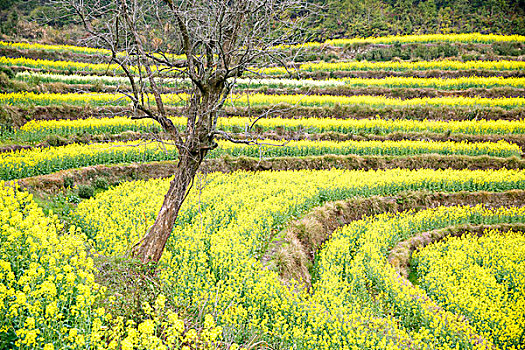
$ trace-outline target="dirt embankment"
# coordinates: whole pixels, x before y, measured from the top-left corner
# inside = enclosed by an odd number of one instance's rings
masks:
[[[304,157],[287,157],[267,159],[260,159],[244,157],[233,157],[225,156],[221,158],[205,160],[201,166],[200,171],[204,173],[215,172],[254,171],[312,170],[346,169],[351,170],[372,170],[402,168],[413,169],[472,169],[525,169],[525,160],[514,157],[510,158],[501,158],[486,156],[452,156],[431,154],[406,157],[380,156],[358,156],[354,155],[344,156],[332,155]],[[110,184],[139,179],[162,178],[171,176],[177,166],[177,161],[163,161],[157,162],[110,165],[100,165],[60,171],[55,173],[16,180],[21,186],[37,192],[56,193],[63,190],[66,182],[71,185],[90,184],[98,178],[104,178]]]
[[[37,60],[64,61],[68,61],[90,63],[106,63],[110,61],[111,56],[85,54],[72,52],[67,50],[60,51],[42,50],[30,50],[18,49],[10,47],[8,48],[4,47],[0,49],[0,56],[15,58],[20,58],[22,57]]]
[[[486,88],[450,89],[427,88],[397,87],[358,87],[344,86],[322,87],[305,87],[288,87],[272,88],[266,87],[237,89],[241,93],[249,94],[284,95],[295,95],[299,94],[314,95],[341,96],[358,96],[362,95],[377,96],[383,96],[391,98],[405,99],[422,98],[457,97],[500,98],[525,97],[525,88],[499,87]],[[52,83],[40,83],[36,85],[28,84],[20,86],[21,91],[29,91],[39,93],[84,93],[88,92],[105,93],[112,93],[129,92],[132,88],[124,86],[120,86],[106,85],[101,83],[87,84],[71,84],[59,82]],[[175,87],[164,87],[164,93],[176,94],[184,92],[186,90]]]
[[[448,237],[460,237],[466,234],[470,234],[480,237],[484,235],[489,230],[497,230],[502,232],[513,231],[520,231],[525,232],[525,224],[517,223],[512,224],[482,225],[462,225],[424,232],[399,243],[391,250],[388,257],[388,261],[398,272],[403,277],[408,278],[410,271],[410,262],[412,254],[417,250],[421,249],[432,243],[440,241]],[[521,205],[525,204],[523,201]]]
[[[396,132],[385,134],[379,133],[364,133],[356,134],[333,132],[314,133],[305,131],[286,130],[282,128],[277,128],[272,131],[257,130],[249,134],[243,133],[231,133],[232,137],[241,140],[272,140],[280,142],[291,140],[296,141],[300,140],[321,141],[400,141],[404,140],[421,141],[438,141],[443,142],[447,141],[462,142],[493,142],[504,141],[518,145],[525,152],[525,135],[490,134],[480,135],[419,132]],[[52,135],[42,139],[38,144],[16,144],[0,146],[0,153],[9,152],[24,149],[29,149],[41,147],[53,147],[71,144],[102,143],[121,141],[154,140],[165,140],[169,136],[162,133],[145,133],[130,131],[126,131],[118,134],[111,134],[107,133],[99,134],[72,134],[64,136],[60,135]]]
[[[425,98],[451,97],[455,96],[468,97],[488,98],[515,97],[525,97],[525,89],[521,88],[502,87],[486,88],[473,88],[458,90],[442,90],[434,88],[413,88],[381,87],[360,87],[340,86],[342,87],[310,88],[305,87],[299,88],[273,88],[243,89],[242,91],[248,93],[261,93],[271,95],[294,95],[298,94],[317,95],[342,96],[358,96],[362,95],[381,96],[402,99]]]
[[[432,193],[428,192],[409,192],[387,197],[376,196],[368,198],[354,198],[347,200],[328,203],[309,212],[302,218],[289,224],[282,233],[282,238],[269,248],[262,260],[265,265],[278,270],[284,280],[293,278],[310,286],[312,281],[310,270],[314,263],[315,255],[324,242],[330,239],[331,235],[337,228],[368,216],[383,213],[394,213],[409,210],[419,210],[441,206],[474,205],[481,203],[489,207],[512,206],[525,206],[525,190],[512,190],[498,193],[485,192]]]
[[[372,78],[379,79],[389,77],[407,77],[430,78],[442,78],[479,77],[525,77],[525,72],[518,70],[501,71],[495,70],[479,70],[474,69],[470,70],[418,70],[396,71],[383,70],[353,71],[315,71],[309,72],[305,71],[301,71],[297,74],[296,78],[321,80],[341,78]]]
[[[413,107],[392,107],[372,108],[364,106],[343,106],[337,105],[333,107],[307,107],[284,105],[273,105],[275,106],[233,107],[226,107],[224,113],[225,117],[237,116],[256,117],[265,115],[265,119],[275,117],[296,119],[309,117],[343,119],[361,119],[372,118],[395,119],[430,120],[519,120],[525,118],[525,108],[516,108],[509,110],[498,108],[472,108],[436,107],[421,106]],[[4,105],[0,106],[0,124],[13,128],[18,128],[31,120],[79,119],[94,118],[103,118],[116,116],[131,115],[133,111],[128,107],[104,106],[106,107],[77,106],[64,104],[59,106],[12,106]],[[180,115],[182,111],[180,108],[166,108],[171,115]]]

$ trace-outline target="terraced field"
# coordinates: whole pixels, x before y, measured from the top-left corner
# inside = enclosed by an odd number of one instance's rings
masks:
[[[154,121],[132,119],[128,84],[117,67],[103,63],[109,52],[91,48],[0,42],[0,72],[10,79],[0,96],[0,314],[0,348],[45,349],[525,349],[525,159],[525,56],[499,56],[498,45],[505,43],[521,50],[525,45],[525,37],[472,34],[353,39],[303,45],[304,54],[288,67],[274,67],[236,80],[237,90],[227,102],[217,128],[244,140],[257,140],[246,146],[221,140],[204,162],[181,211],[157,269],[130,261],[127,255],[155,220],[178,157],[176,149]],[[179,115],[187,96],[180,92],[189,82],[176,77],[162,82],[173,124],[182,131],[186,121]],[[433,56],[380,59],[393,50],[404,51],[422,44]]]

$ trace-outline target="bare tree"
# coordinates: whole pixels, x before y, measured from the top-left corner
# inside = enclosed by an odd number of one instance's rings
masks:
[[[217,147],[216,137],[221,137],[231,141],[244,143],[217,129],[217,122],[223,106],[234,86],[236,78],[255,68],[273,62],[284,63],[286,50],[278,49],[275,45],[291,43],[305,2],[300,0],[66,0],[67,4],[80,19],[89,35],[88,39],[92,45],[108,49],[111,53],[111,62],[118,64],[131,83],[131,92],[126,93],[133,105],[135,119],[150,118],[158,122],[179,150],[178,166],[157,218],[144,237],[132,249],[132,254],[144,262],[158,262],[173,228],[175,221],[201,163],[209,151]],[[185,106],[182,113],[187,119],[185,130],[178,130],[169,118],[166,109],[166,95],[163,95],[162,80],[168,77],[185,78],[187,95],[184,99]]]

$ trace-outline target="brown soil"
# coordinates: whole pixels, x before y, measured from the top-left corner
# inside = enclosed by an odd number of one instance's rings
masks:
[[[0,50],[0,56],[11,57],[15,58],[24,57],[35,59],[76,61],[79,62],[94,63],[107,62],[109,56],[83,54],[67,51],[57,52],[42,50],[28,50],[2,47]],[[363,52],[375,49],[392,47],[392,45],[382,44],[364,44],[354,49],[350,47],[340,47],[325,45],[318,48],[308,50],[303,53],[306,55],[310,53],[317,53],[321,54],[330,53],[337,56],[341,59],[354,59],[357,52],[363,53]],[[460,51],[477,52],[482,53],[487,51],[491,52],[492,56],[489,60],[504,59],[516,59],[512,57],[497,56],[493,53],[490,45],[476,43],[472,43],[468,48]],[[461,49],[467,44],[457,43],[454,45]],[[439,46],[441,43],[429,43],[425,46]],[[403,48],[414,44],[402,44]]]
[[[109,106],[103,107],[77,106],[64,104],[53,106],[32,106],[22,107],[16,106],[0,105],[0,122],[15,128],[19,128],[29,121],[34,120],[76,119],[98,118],[102,118],[125,115],[131,115],[131,109],[127,107],[113,107]]]
[[[426,141],[433,141],[476,142],[497,142],[501,140],[516,144],[525,152],[525,135],[491,134],[481,135],[459,134],[439,133],[421,132],[423,133],[413,132],[397,132],[385,134],[376,134],[372,133],[368,134],[348,134],[336,132],[312,133],[297,131],[289,131],[277,128],[276,130],[256,133],[248,136],[253,139],[294,140],[331,141],[367,141],[371,140],[378,141],[393,141],[410,140],[417,141],[421,140]],[[247,139],[246,134],[233,134],[233,136],[239,139]]]
[[[37,60],[64,61],[72,61],[90,63],[97,63],[108,62],[110,57],[108,56],[94,55],[90,55],[70,52],[70,51],[57,52],[41,50],[22,50],[11,48],[7,48],[3,47],[5,48],[0,48],[0,56],[3,56],[13,58],[18,58],[23,57]]]
[[[152,133],[142,133],[131,131],[126,131],[119,134],[96,134],[98,135],[85,134],[79,135],[73,134],[66,136],[53,135],[36,144],[11,144],[3,146],[0,146],[0,153],[9,152],[24,149],[29,149],[61,146],[71,144],[101,143],[105,143],[119,141],[153,140],[168,140],[168,135],[161,133],[154,134]]]
[[[334,133],[312,134],[306,136],[305,138],[315,140],[334,140],[338,141],[353,140],[362,141],[371,140],[377,140],[381,141],[392,140],[394,141],[407,140],[441,141],[470,142],[497,142],[501,140],[516,144],[523,150],[525,150],[525,135],[497,135],[499,134],[488,135],[449,134],[451,135],[434,133],[403,133],[397,132],[385,135],[376,135],[372,134],[364,135],[353,135]]]
[[[297,71],[297,73],[290,74],[262,76],[262,78],[290,78],[305,79],[324,80],[332,78],[374,78],[379,79],[389,77],[408,77],[431,78],[453,78],[477,76],[478,77],[525,77],[525,72],[518,70],[501,71],[495,70],[415,70],[399,71],[377,70],[364,71],[316,71],[312,72],[304,71]],[[58,74],[64,74],[64,70],[59,70],[50,68],[44,69],[32,68],[21,66],[9,66],[15,72],[29,71],[38,72],[46,72]],[[124,73],[116,73],[110,69],[98,72],[76,70],[73,74],[82,75],[117,76],[125,76]]]
[[[66,74],[69,72],[60,69],[56,69],[50,68],[44,69],[34,68],[22,66],[10,66],[9,68],[15,72],[22,72],[26,71],[38,73]],[[89,75],[100,76],[125,76],[122,74],[117,74],[113,71],[108,69],[108,70],[96,72],[97,71],[88,71],[76,70],[71,74],[87,76]]]
[[[394,107],[386,106],[382,108],[373,108],[358,106],[311,107],[290,106],[282,104],[269,107],[263,107],[257,106],[249,108],[245,107],[225,108],[225,116],[249,116],[254,117],[262,115],[266,115],[270,117],[293,118],[298,119],[308,117],[346,119],[366,119],[372,118],[395,119],[432,120],[477,120],[481,119],[490,120],[519,120],[525,118],[525,108],[518,108],[507,110],[500,108],[468,108],[438,107],[435,108],[422,106],[408,108],[406,107]]]
[[[482,88],[473,88],[457,90],[442,90],[434,88],[396,88],[374,87],[358,87],[339,86],[320,88],[315,87],[309,88],[304,87],[292,88],[269,88],[265,87],[252,89],[239,89],[244,93],[259,93],[271,95],[292,95],[297,94],[318,95],[341,96],[356,96],[360,95],[383,96],[402,99],[449,97],[453,96],[470,97],[490,98],[513,97],[525,97],[525,89],[506,87]],[[34,87],[24,88],[24,91],[30,91],[42,93],[76,93],[95,92],[114,93],[118,90],[116,86],[91,84],[69,84],[57,82],[58,83],[44,83]],[[179,88],[164,87],[164,93],[180,93],[184,91]],[[127,87],[118,87],[121,91]]]
[[[398,44],[375,44],[369,43],[367,44],[359,43],[357,44],[352,44],[341,47],[326,45],[305,52],[306,54],[312,52],[317,52],[334,53],[342,59],[355,59],[357,54],[361,54],[376,49],[391,48]],[[453,46],[459,49],[459,57],[448,56],[447,59],[462,59],[462,55],[467,54],[475,54],[477,60],[487,60],[491,61],[496,60],[517,60],[518,58],[514,56],[500,56],[495,53],[492,44],[474,43],[452,43]],[[401,44],[401,48],[408,48],[413,50],[422,47],[429,47],[427,48],[442,46],[444,43],[435,42],[433,43],[405,43]]]

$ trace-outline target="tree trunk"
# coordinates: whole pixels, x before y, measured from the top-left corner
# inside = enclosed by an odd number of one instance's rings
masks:
[[[201,151],[201,154],[193,157],[192,154],[186,154],[181,157],[174,179],[170,182],[170,187],[165,197],[161,208],[154,223],[142,240],[133,247],[131,252],[133,257],[140,259],[143,263],[152,262],[158,262],[162,255],[166,243],[172,232],[174,224],[187,193],[188,188],[193,180],[206,153]]]
[[[157,263],[161,257],[167,241],[171,234],[180,209],[186,197],[187,192],[202,162],[208,151],[214,149],[217,145],[213,138],[213,133],[217,116],[217,105],[224,88],[224,80],[212,86],[205,94],[201,94],[191,100],[189,108],[186,115],[188,119],[187,138],[184,144],[179,149],[179,163],[161,208],[154,223],[142,240],[137,243],[131,250],[132,256],[139,259],[144,263],[153,262]]]

